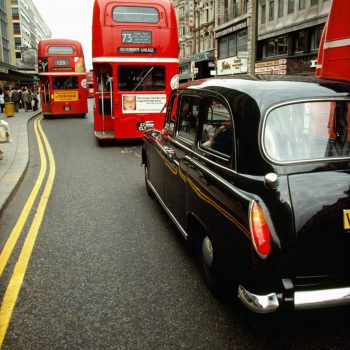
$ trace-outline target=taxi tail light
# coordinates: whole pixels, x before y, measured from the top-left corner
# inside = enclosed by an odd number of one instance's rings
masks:
[[[254,247],[259,256],[265,258],[269,255],[271,248],[270,235],[270,231],[262,209],[256,202],[253,202],[250,209],[250,229]]]

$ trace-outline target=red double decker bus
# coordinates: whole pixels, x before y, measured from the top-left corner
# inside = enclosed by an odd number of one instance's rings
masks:
[[[87,96],[86,73],[83,51],[81,44],[78,41],[66,39],[42,39],[38,45],[38,66],[40,81],[40,94],[43,116],[72,114],[74,115],[85,116],[88,110],[87,103]]]
[[[162,128],[165,114],[165,107],[171,90],[178,86],[178,37],[175,13],[170,0],[95,0],[94,6],[92,32],[92,58],[94,75],[95,99],[94,122],[95,135],[99,139],[141,138],[146,127]]]

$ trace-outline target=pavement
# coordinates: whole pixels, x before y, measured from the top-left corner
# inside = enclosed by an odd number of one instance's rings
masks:
[[[20,183],[26,171],[29,161],[28,124],[30,119],[41,113],[41,110],[35,111],[30,111],[26,112],[21,108],[19,112],[15,112],[13,117],[7,117],[4,113],[0,113],[0,120],[6,121],[9,125],[9,130],[11,138],[11,142],[0,142],[0,150],[3,151],[3,158],[0,162],[0,216]]]

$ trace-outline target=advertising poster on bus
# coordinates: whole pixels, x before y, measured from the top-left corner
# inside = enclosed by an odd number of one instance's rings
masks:
[[[162,112],[165,113],[165,109],[164,107],[166,103],[166,94],[126,94],[122,96],[123,104],[123,113],[158,113]]]

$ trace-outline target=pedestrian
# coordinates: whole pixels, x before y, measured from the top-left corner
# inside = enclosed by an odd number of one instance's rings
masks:
[[[35,89],[33,89],[31,97],[32,97],[32,101],[33,111],[37,111],[38,107],[38,98],[37,93]]]
[[[14,111],[17,112],[19,111],[20,95],[17,89],[13,88],[12,90],[12,94],[11,98],[13,103],[14,103]]]
[[[4,98],[4,94],[1,88],[0,91],[0,105],[1,113],[3,113],[4,109],[4,105],[5,101]]]
[[[22,93],[22,97],[21,95],[22,101],[22,105],[24,106],[25,112],[28,112],[28,108],[30,101],[30,96],[27,89],[25,88],[23,88]]]
[[[9,102],[11,101],[10,96],[10,89],[9,87],[5,87],[4,96],[4,102]]]

